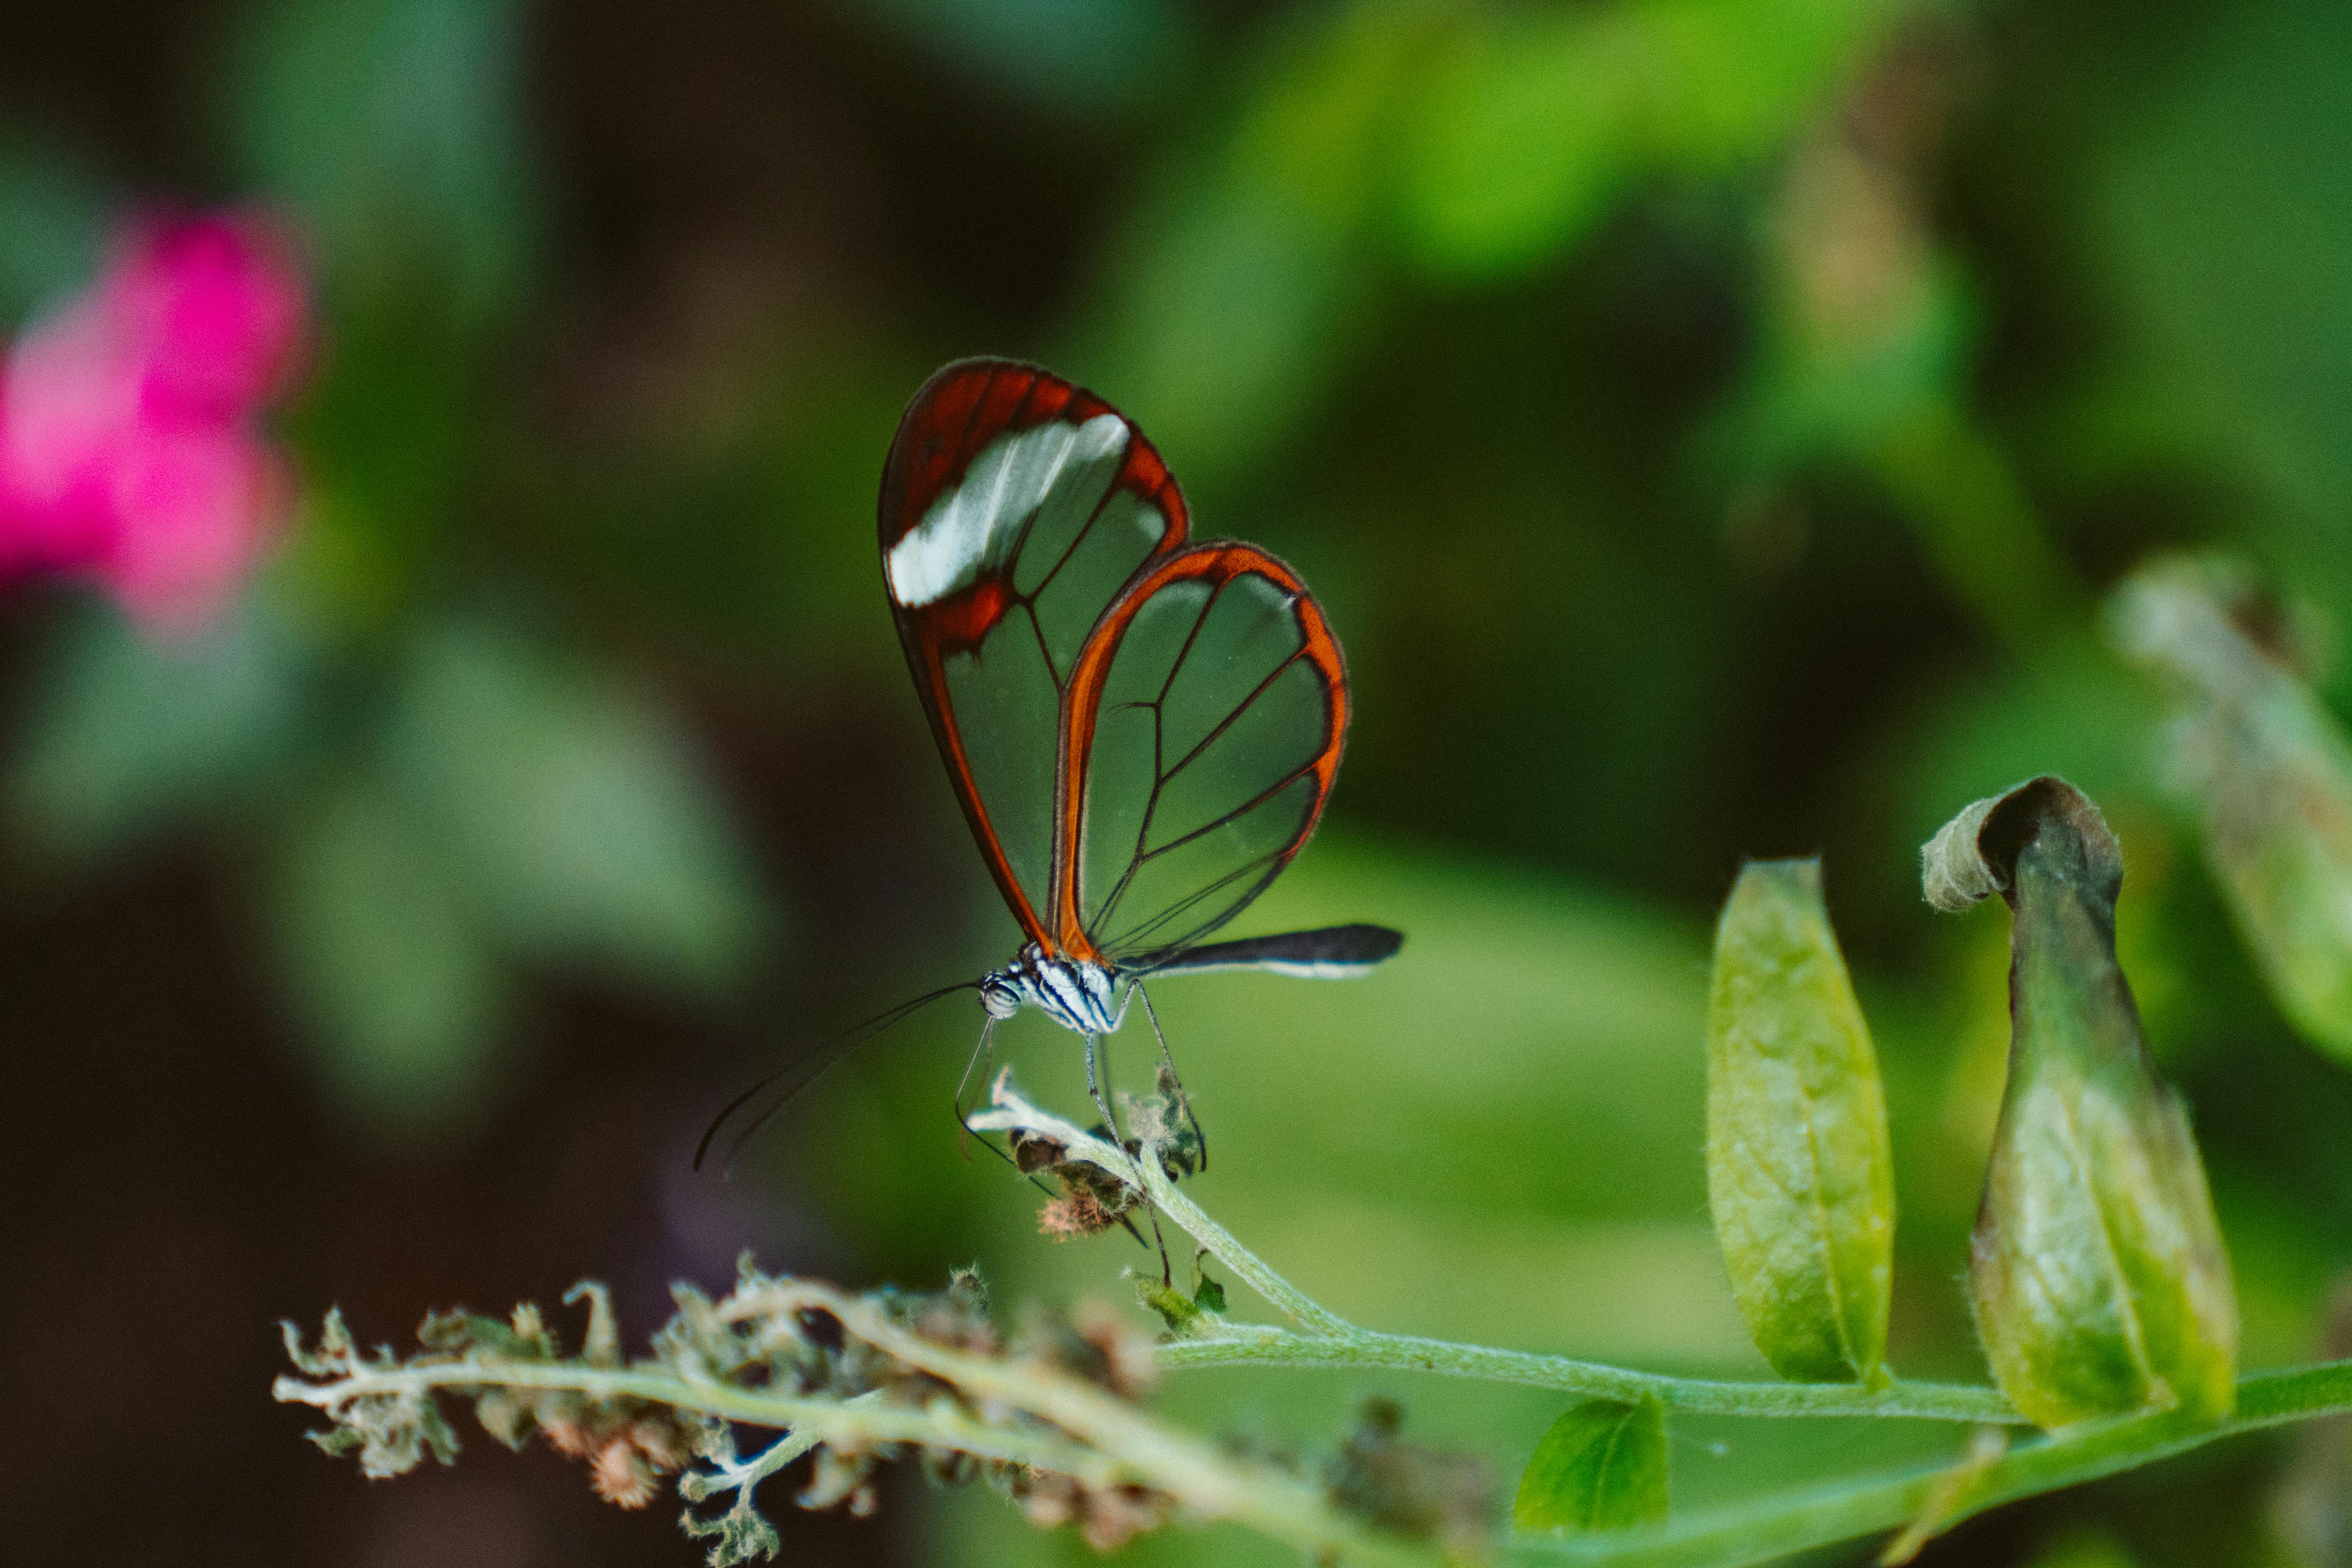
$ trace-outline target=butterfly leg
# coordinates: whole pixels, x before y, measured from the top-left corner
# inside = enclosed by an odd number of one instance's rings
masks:
[[[1124,1139],[1112,1110],[1108,1091],[1108,1068],[1107,1037],[1089,1033],[1085,1036],[1086,1066],[1087,1089],[1103,1118],[1107,1139],[1113,1143],[1123,1146]]]
[[[1179,1102],[1197,1141],[1199,1152],[1198,1171],[1205,1173],[1207,1162],[1207,1142],[1204,1131],[1183,1089],[1169,1047],[1154,1009],[1141,985],[1139,982],[1132,987],[1130,994],[1142,996],[1147,1016],[1159,1044],[1162,1059]]]
[[[1157,1205],[1147,1202],[1146,1205],[1153,1230],[1153,1241],[1157,1247],[1162,1266],[1162,1286],[1172,1289],[1172,1269],[1169,1252],[1159,1219]]]
[[[1108,1037],[1089,1034],[1085,1037],[1088,1090],[1102,1115],[1109,1141],[1123,1148],[1132,1148],[1120,1131],[1111,1110]],[[1147,1242],[1129,1216],[1121,1215],[1121,1223],[1141,1246],[1156,1247],[1162,1263],[1163,1284],[1169,1284],[1172,1278],[1170,1257],[1160,1227],[1156,1207],[1147,1200],[1144,1205],[1153,1228],[1153,1238]],[[1144,1151],[1133,1150],[1139,1158],[1146,1157]],[[1118,1016],[1123,1019],[1126,1005],[1123,1002]]]

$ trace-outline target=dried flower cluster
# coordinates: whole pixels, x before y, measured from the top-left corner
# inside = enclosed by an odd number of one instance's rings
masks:
[[[583,1284],[566,1300],[587,1299],[591,1321],[578,1353],[568,1355],[535,1305],[522,1304],[504,1321],[459,1310],[430,1315],[418,1331],[425,1352],[402,1360],[388,1348],[363,1352],[331,1311],[315,1352],[288,1325],[289,1353],[310,1382],[281,1379],[278,1396],[319,1405],[336,1423],[312,1438],[331,1454],[355,1450],[371,1478],[404,1474],[430,1456],[450,1463],[459,1444],[436,1401],[439,1392],[472,1398],[482,1426],[511,1447],[536,1435],[588,1466],[597,1494],[623,1508],[646,1507],[675,1472],[689,1502],[734,1492],[724,1513],[684,1517],[688,1533],[715,1538],[709,1559],[718,1568],[775,1553],[779,1538],[752,1504],[755,1486],[805,1454],[812,1462],[797,1506],[871,1513],[881,1464],[912,1457],[940,1483],[989,1480],[1044,1528],[1072,1524],[1091,1545],[1106,1551],[1171,1517],[1174,1499],[1097,1462],[1076,1473],[1008,1457],[1029,1436],[1087,1455],[1031,1407],[962,1371],[1011,1371],[1046,1388],[1079,1384],[1129,1402],[1148,1392],[1155,1375],[1150,1342],[1097,1303],[1062,1315],[1033,1314],[1009,1342],[989,1318],[986,1291],[976,1271],[959,1270],[938,1293],[880,1289],[853,1299],[823,1285],[760,1274],[746,1259],[735,1290],[717,1300],[680,1285],[676,1313],[652,1341],[652,1356],[626,1365],[604,1289]],[[729,1420],[747,1420],[721,1396],[731,1391],[792,1408],[805,1418],[766,1452],[739,1459]]]
[[[667,1407],[628,1396],[593,1401],[574,1391],[522,1387],[491,1387],[478,1396],[475,1413],[486,1430],[510,1448],[520,1448],[536,1432],[561,1453],[587,1462],[597,1494],[618,1506],[632,1509],[647,1506],[659,1492],[662,1478],[681,1468],[696,1453],[699,1432]],[[419,1339],[429,1350],[466,1359],[479,1352],[489,1358],[551,1363],[563,1360],[560,1347],[534,1303],[517,1306],[508,1323],[459,1311],[430,1314],[419,1329]],[[592,1365],[616,1369],[621,1362],[609,1302],[601,1287],[583,1286],[567,1297],[567,1301],[584,1296],[591,1301],[591,1323],[582,1356]]]

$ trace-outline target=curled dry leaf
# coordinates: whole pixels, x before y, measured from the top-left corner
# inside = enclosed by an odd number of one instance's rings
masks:
[[[1926,888],[1951,909],[1999,891],[2012,910],[2011,1068],[1971,1249],[1969,1282],[1979,1328],[1996,1381],[2022,1413],[2045,1428],[2138,1409],[2177,1407],[2220,1417],[2233,1406],[2237,1321],[2230,1267],[2185,1110],[2148,1061],[2137,1009],[2116,958],[2113,913],[2124,874],[2119,845],[2094,804],[2065,782],[2044,775],[1969,807],[1923,851]]]

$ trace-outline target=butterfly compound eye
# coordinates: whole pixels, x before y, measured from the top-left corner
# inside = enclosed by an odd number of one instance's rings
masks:
[[[1017,1012],[1021,1005],[1019,994],[1013,987],[992,974],[982,981],[979,989],[981,1000],[984,1009],[991,1017],[999,1020],[1008,1019]]]

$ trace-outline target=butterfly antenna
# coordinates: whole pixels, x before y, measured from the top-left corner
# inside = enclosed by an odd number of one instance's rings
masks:
[[[971,1134],[966,1119],[977,1104],[968,1110],[964,1102],[964,1094],[976,1069],[984,1064],[992,1068],[992,1037],[998,1019],[991,1017],[986,1024],[955,1093],[953,1109],[959,1130],[959,1152],[969,1161],[969,1143]],[[1054,1193],[1035,1173],[1022,1171],[1018,1160],[983,1135],[978,1141],[992,1153],[1003,1160],[1030,1184],[1050,1198]]]
[[[959,1129],[958,1147],[960,1154],[968,1161],[970,1157],[968,1146],[971,1134],[966,1121],[968,1114],[964,1096],[976,1071],[981,1071],[984,1081],[988,1075],[982,1065],[992,1069],[992,1035],[998,1020],[992,1015],[986,1021],[973,1052],[956,1088],[953,1101],[953,1110]]]
[[[698,1143],[692,1164],[699,1172],[719,1133],[736,1116],[782,1080],[791,1079],[727,1145],[723,1168],[730,1172],[735,1159],[749,1140],[836,1061],[861,1044],[930,1004],[959,992],[978,989],[978,981],[966,981],[938,989],[898,1005],[833,1036],[791,1066],[760,1079],[728,1102],[712,1120]]]

